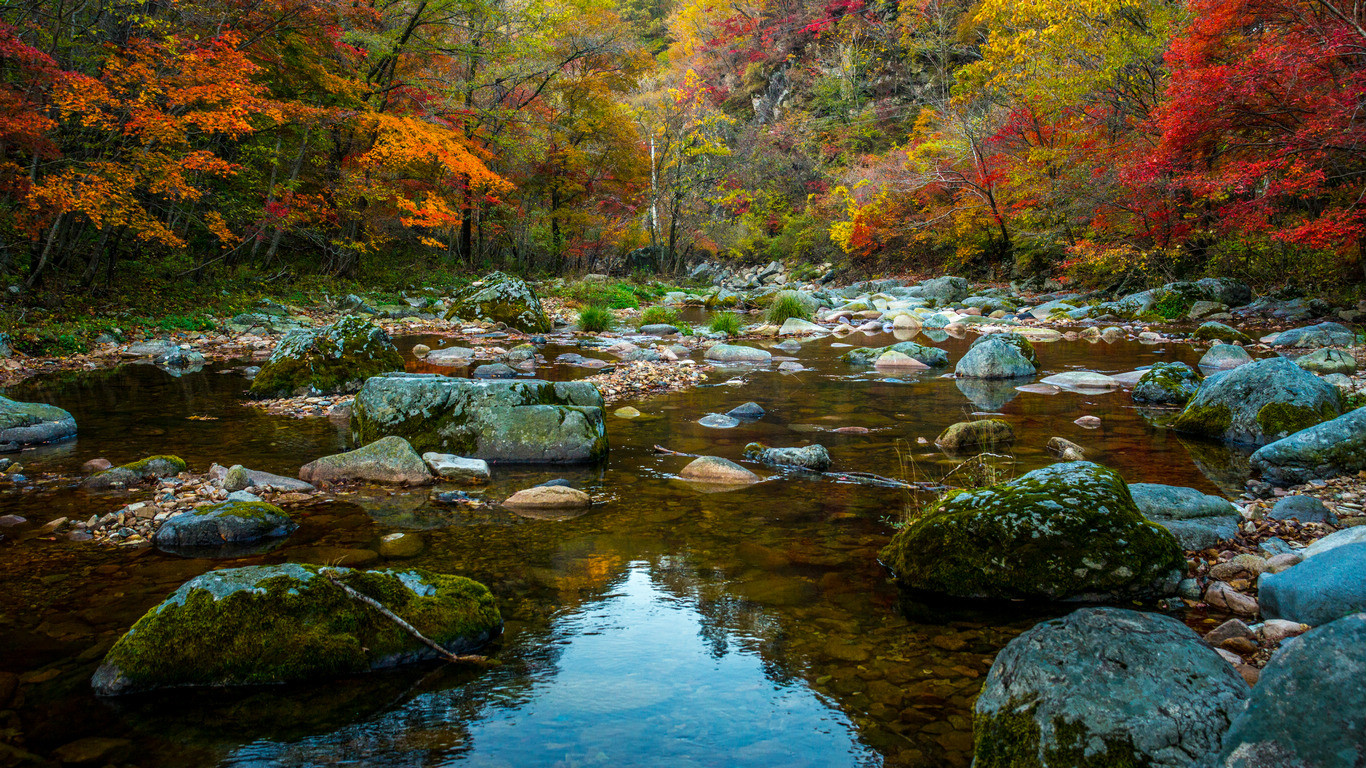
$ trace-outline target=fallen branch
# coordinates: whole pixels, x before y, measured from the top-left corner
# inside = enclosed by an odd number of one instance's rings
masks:
[[[323,572],[322,576],[344,591],[348,596],[373,608],[417,640],[437,653],[443,658],[452,663],[463,663],[486,664],[491,663],[487,657],[479,655],[456,655],[425,636],[410,624],[375,600],[350,587],[329,573]]]

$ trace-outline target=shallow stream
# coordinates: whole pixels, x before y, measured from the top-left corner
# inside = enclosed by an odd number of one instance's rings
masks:
[[[738,459],[746,442],[826,445],[837,469],[933,481],[959,463],[920,443],[971,414],[1002,414],[1017,430],[1014,475],[1051,462],[1042,446],[1055,434],[1070,439],[1129,479],[1228,491],[1241,485],[1246,458],[1151,427],[1124,392],[1039,394],[1015,390],[1020,383],[958,382],[933,372],[893,376],[849,367],[839,360],[847,345],[880,346],[899,341],[889,333],[807,341],[797,353],[776,352],[773,368],[717,368],[702,388],[609,405],[610,458],[591,467],[495,467],[489,500],[559,476],[605,501],[573,519],[533,519],[496,507],[473,510],[434,505],[423,490],[375,490],[304,508],[300,529],[276,549],[247,558],[214,561],[29,536],[14,528],[0,547],[0,672],[18,673],[25,684],[18,710],[27,749],[41,755],[84,736],[129,739],[127,762],[145,766],[273,766],[350,764],[372,766],[967,766],[971,759],[971,703],[995,652],[1042,616],[1003,606],[932,605],[903,600],[875,558],[908,508],[925,501],[905,491],[760,468],[767,481],[741,490],[708,494],[674,478],[687,457],[655,453],[653,446]],[[467,575],[488,584],[498,598],[507,630],[490,652],[502,665],[487,670],[426,666],[309,686],[230,691],[166,692],[114,700],[95,699],[87,682],[104,652],[138,617],[185,580],[212,568],[288,561],[329,562],[351,550],[373,550],[380,535],[420,529],[426,551],[396,564]],[[243,404],[246,381],[237,366],[222,364],[176,378],[148,364],[31,380],[3,394],[65,407],[81,427],[77,440],[21,454],[28,474],[77,473],[82,462],[101,455],[118,464],[161,452],[179,455],[200,473],[213,462],[294,475],[301,463],[348,448],[345,422],[272,416]],[[1198,359],[1188,346],[1123,342],[1036,344],[1042,375],[1077,369],[1116,374],[1161,361]],[[46,485],[33,492],[0,489],[0,513],[26,516],[32,527],[61,515],[81,519],[115,510],[133,499]],[[707,429],[696,420],[753,400],[766,416],[731,429]],[[554,338],[543,354],[607,355]],[[575,378],[593,371],[548,365],[541,377]],[[936,342],[956,361],[974,337]],[[809,368],[791,375],[773,369],[786,358]],[[630,421],[610,414],[625,404],[644,414]],[[433,337],[408,337],[398,346],[439,345]],[[1102,419],[1096,430],[1072,422],[1086,413]]]

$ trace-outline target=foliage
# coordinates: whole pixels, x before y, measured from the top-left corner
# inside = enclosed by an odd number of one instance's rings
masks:
[[[582,331],[594,333],[608,331],[616,320],[610,309],[601,305],[589,304],[581,309],[578,316],[578,325]]]
[[[766,319],[769,324],[779,325],[792,318],[807,320],[811,320],[811,312],[799,296],[789,291],[782,291],[776,295],[766,314]]]
[[[722,333],[728,336],[736,336],[740,334],[743,323],[742,319],[737,314],[729,312],[714,314],[710,321],[709,329],[711,333]]]

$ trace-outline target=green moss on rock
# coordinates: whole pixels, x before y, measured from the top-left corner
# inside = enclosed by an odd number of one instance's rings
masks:
[[[1316,408],[1292,403],[1278,402],[1271,402],[1262,407],[1257,413],[1257,422],[1263,433],[1273,440],[1290,435],[1320,423],[1334,419],[1338,416],[1338,410],[1326,403],[1322,403]]]
[[[947,451],[958,451],[976,448],[989,449],[1013,443],[1015,436],[1010,422],[999,419],[981,419],[972,421],[955,423],[944,430],[935,440],[936,445]]]
[[[528,333],[543,333],[552,330],[552,325],[533,289],[524,280],[499,272],[492,272],[456,295],[446,316],[448,320],[456,318],[489,322],[501,322],[515,329]]]
[[[284,337],[258,373],[249,390],[251,394],[261,397],[279,397],[308,393],[331,394],[357,391],[368,378],[386,372],[403,370],[403,359],[385,331],[367,320],[352,315],[320,329],[294,331]]]
[[[1089,733],[1084,726],[1055,717],[1052,722],[1054,742],[1041,751],[1042,733],[1036,720],[1035,707],[1011,707],[993,716],[974,718],[974,768],[1148,768],[1149,764],[1137,762],[1132,747],[1116,737],[1101,738]]]
[[[1201,377],[1189,366],[1183,363],[1158,363],[1145,372],[1135,385],[1132,397],[1136,403],[1159,405],[1185,405],[1198,390]]]
[[[480,647],[501,630],[501,617],[487,588],[469,579],[414,570],[357,571],[345,568],[290,564],[277,566],[255,566],[211,572],[192,579],[138,621],[111,649],[91,682],[98,694],[114,695],[167,687],[256,685],[299,681],[362,672],[436,657],[434,653],[370,606],[357,601],[321,575],[325,572],[388,608],[430,639],[455,653]]]
[[[1122,478],[1113,471],[1086,461],[1055,464],[994,487],[946,494],[921,517],[902,528],[880,555],[903,587],[958,597],[1063,600],[1156,597],[1171,594],[1185,568],[1184,555],[1173,535],[1140,515]]]

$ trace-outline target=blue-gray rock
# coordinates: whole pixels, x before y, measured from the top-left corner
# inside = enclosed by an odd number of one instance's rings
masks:
[[[1341,406],[1338,390],[1284,358],[1269,358],[1244,365],[1227,372],[1209,377],[1201,385],[1195,395],[1170,425],[1178,431],[1238,443],[1264,445],[1339,415]]]
[[[756,403],[751,401],[735,407],[728,411],[726,415],[739,419],[759,419],[763,417],[765,413],[764,409]]]
[[[73,415],[62,409],[48,404],[18,402],[0,395],[0,444],[11,443],[22,445],[42,444],[68,438],[76,435],[77,427]]]
[[[727,344],[717,344],[708,349],[704,355],[705,359],[725,363],[771,363],[772,355],[768,351],[752,347]]]
[[[165,520],[154,536],[157,546],[173,548],[216,548],[227,544],[251,542],[267,538],[283,537],[298,528],[285,511],[276,506],[260,502],[232,500],[197,508]]]
[[[1253,360],[1244,348],[1232,344],[1221,343],[1213,345],[1199,361],[1199,367],[1204,370],[1217,371],[1229,370],[1249,363]]]
[[[1245,344],[1253,341],[1248,335],[1225,324],[1213,321],[1203,323],[1194,333],[1192,337],[1198,340],[1215,341],[1231,344],[1236,342]]]
[[[498,363],[479,365],[472,371],[471,377],[481,379],[508,379],[516,377],[517,373],[516,370],[504,364]]]
[[[552,330],[552,325],[534,291],[524,280],[500,272],[492,272],[454,296],[449,310],[446,315],[447,321],[456,318],[489,322],[500,322],[525,333],[543,333]]]
[[[352,408],[351,425],[352,438],[361,444],[389,434],[404,437],[420,452],[438,452],[491,461],[554,463],[593,461],[606,457],[608,446],[601,392],[590,382],[550,382],[532,379],[505,381],[463,379],[421,374],[392,374],[370,379],[357,396]]]
[[[1356,372],[1358,366],[1353,355],[1341,350],[1328,348],[1324,348],[1300,357],[1295,360],[1296,364],[1308,371],[1324,375],[1339,374],[1350,374]]]
[[[1003,337],[1017,335],[1013,334],[993,334],[983,337],[968,350],[955,366],[955,376],[962,378],[985,379],[1006,379],[1019,378],[1033,375],[1037,369],[1020,350],[1017,344]]]
[[[1133,390],[1132,398],[1136,403],[1152,405],[1175,405],[1184,406],[1197,391],[1201,380],[1200,375],[1184,363],[1176,362],[1156,363],[1140,377]]]
[[[1308,558],[1298,565],[1277,574],[1265,573],[1258,580],[1259,598],[1262,615],[1269,619],[1285,619],[1317,626],[1351,614],[1366,611],[1366,543],[1354,543],[1337,547]]]
[[[1366,526],[1353,526],[1333,533],[1321,538],[1299,551],[1305,561],[1343,546],[1366,543]]]
[[[1314,479],[1325,479],[1358,472],[1366,468],[1366,408],[1359,408],[1337,418],[1318,424],[1266,445],[1252,454],[1251,465],[1266,482],[1280,486],[1298,485]]]
[[[1023,767],[1144,766],[1151,768],[1185,768],[1219,750],[1225,732],[1250,696],[1248,686],[1237,672],[1187,626],[1165,615],[1110,608],[1085,608],[1059,619],[1044,621],[1008,643],[994,661],[974,708],[974,767],[985,768]]]
[[[1366,763],[1366,649],[1366,615],[1359,614],[1334,621],[1286,642],[1268,663],[1252,693],[1248,706],[1234,721],[1215,757],[1206,764],[1219,768],[1359,768]]]
[[[1267,514],[1268,518],[1276,520],[1288,520],[1293,519],[1305,523],[1324,523],[1336,525],[1338,521],[1336,515],[1325,506],[1321,501],[1314,497],[1305,495],[1292,495],[1281,498]]]
[[[884,347],[866,347],[853,349],[843,355],[841,359],[852,365],[872,366],[876,360],[888,351],[895,351],[908,356],[930,367],[940,367],[948,365],[948,355],[943,349],[922,345],[912,341],[906,341]]]
[[[1277,335],[1272,344],[1279,347],[1296,347],[1300,348],[1336,346],[1349,346],[1355,342],[1355,333],[1347,327],[1335,322],[1325,322],[1317,325],[1288,330]]]
[[[831,465],[831,458],[826,448],[819,444],[797,447],[774,448],[756,442],[745,445],[743,457],[772,466],[796,467],[818,472],[825,472]]]
[[[909,297],[931,299],[947,303],[957,302],[967,297],[971,291],[968,281],[964,278],[952,276],[944,276],[923,281],[918,286],[914,286],[903,292]]]
[[[1144,483],[1132,483],[1127,486],[1135,503],[1144,516],[1166,528],[1176,537],[1184,550],[1200,550],[1219,545],[1236,537],[1241,517],[1232,503],[1220,497],[1205,494],[1193,488]]]
[[[711,428],[720,429],[729,429],[739,426],[740,420],[734,417],[728,415],[711,413],[704,416],[697,421],[699,425]]]
[[[660,336],[671,335],[679,333],[679,329],[675,326],[671,324],[657,324],[642,325],[639,329],[641,333],[646,334]]]
[[[1295,551],[1289,544],[1279,537],[1271,537],[1261,542],[1258,546],[1259,550],[1268,557],[1272,557],[1283,554],[1289,553]]]

